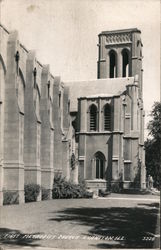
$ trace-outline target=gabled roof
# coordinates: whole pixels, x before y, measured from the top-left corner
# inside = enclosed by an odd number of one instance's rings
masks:
[[[119,94],[120,96],[126,89],[126,85],[130,85],[134,84],[134,77],[129,77],[127,78],[115,78],[99,79],[86,81],[64,82],[65,86],[69,87],[70,108],[71,113],[72,112],[76,112],[78,108],[77,101],[78,103],[77,99],[83,97],[87,97],[92,96],[99,97],[103,95],[111,97]]]

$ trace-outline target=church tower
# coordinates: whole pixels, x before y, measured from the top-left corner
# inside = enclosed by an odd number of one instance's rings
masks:
[[[141,35],[141,31],[136,28],[129,29],[110,31],[103,31],[98,35],[99,39],[98,50],[98,71],[97,75],[98,79],[107,78],[117,78],[128,77],[138,75],[139,89],[139,94],[141,98],[142,96],[142,58],[142,48]]]

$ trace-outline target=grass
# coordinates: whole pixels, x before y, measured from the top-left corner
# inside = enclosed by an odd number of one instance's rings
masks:
[[[15,206],[6,206],[1,208],[0,218],[1,224],[0,235],[6,233],[10,235],[14,233],[18,235],[19,233],[19,238],[12,239],[1,237],[0,242],[9,246],[30,246],[34,247],[39,246],[61,248],[71,248],[75,249],[80,248],[84,249],[91,248],[150,248],[157,247],[157,240],[153,241],[144,241],[143,237],[152,236],[158,233],[157,225],[158,221],[157,217],[159,208],[158,202],[151,196],[151,200],[144,199],[150,196],[133,196],[123,195],[124,198],[129,197],[134,197],[138,199],[133,201],[123,200],[110,200],[110,197],[106,199],[90,199],[56,200],[37,202]],[[56,237],[53,239],[33,239],[38,235],[44,235],[44,234]],[[104,240],[108,236],[124,236],[124,240]],[[75,236],[72,240],[69,236]],[[97,240],[94,236],[98,236]],[[24,234],[27,235],[25,239]],[[68,239],[61,239],[65,237]],[[142,200],[137,197],[142,198]]]

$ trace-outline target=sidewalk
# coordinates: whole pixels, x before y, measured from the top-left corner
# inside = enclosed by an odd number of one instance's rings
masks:
[[[145,194],[122,194],[112,193],[107,196],[105,197],[97,197],[97,199],[103,199],[116,200],[114,199],[118,200],[122,200],[137,201],[141,201],[139,200],[146,201],[153,201],[160,202],[160,197],[159,195],[147,194],[143,195]]]
[[[0,245],[0,250],[12,250],[10,249],[15,250],[21,250],[19,249],[26,250],[66,250],[63,248],[54,248],[38,247],[28,247],[12,248],[2,248]],[[159,250],[159,248],[151,249],[153,248],[141,248],[141,250]],[[126,250],[139,250],[138,248],[128,249],[126,247]],[[119,248],[112,248],[112,250],[119,250]],[[97,248],[97,250],[102,250],[102,248]],[[85,250],[80,248],[78,249],[76,250]],[[92,249],[87,249],[90,250],[94,250],[94,248],[90,248]],[[71,249],[69,248],[68,250],[75,250],[71,248]],[[121,249],[123,249],[122,247]]]
[[[133,200],[137,201],[138,200],[151,201],[155,201],[160,202],[160,196],[156,195],[145,195],[129,194],[117,194],[113,193],[111,194],[106,197],[97,197],[97,199],[109,199],[113,200],[111,199],[124,200]]]

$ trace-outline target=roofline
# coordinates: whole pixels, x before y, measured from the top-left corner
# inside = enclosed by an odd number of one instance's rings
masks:
[[[125,29],[117,30],[107,31],[103,31],[97,36],[103,35],[114,34],[118,33],[122,33],[131,32],[131,33],[136,32],[141,33],[141,31],[139,29],[135,28],[131,28],[129,29]]]
[[[121,79],[128,79],[126,80],[134,79],[134,76],[129,76],[127,77],[126,77],[122,78],[124,77],[109,78],[97,78],[93,79],[81,80],[73,80],[73,81],[71,80],[67,81],[63,81],[65,85],[66,84],[69,85],[67,84],[82,83],[90,82],[103,81],[110,81],[108,80],[112,81],[116,81],[114,80],[119,81]]]
[[[85,96],[81,96],[77,98],[78,100],[85,99],[100,99],[111,98],[115,96],[120,96],[120,93],[115,93],[117,94],[108,94],[104,95],[104,96],[100,94],[96,95],[93,95],[89,96],[91,95]]]
[[[7,33],[10,34],[10,33],[5,26],[0,23],[0,27]]]

